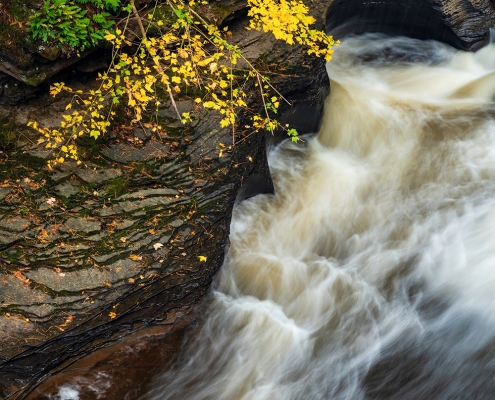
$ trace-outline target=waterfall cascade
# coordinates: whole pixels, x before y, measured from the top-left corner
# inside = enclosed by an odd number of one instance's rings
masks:
[[[332,84],[320,133],[301,144],[283,143],[269,155],[276,195],[261,195],[242,202],[235,208],[231,228],[231,243],[218,288],[202,329],[191,339],[180,363],[157,379],[147,398],[154,400],[277,400],[382,399],[415,400],[490,399],[495,392],[495,102],[495,45],[489,45],[475,53],[462,52],[437,42],[371,35],[346,39],[327,68]],[[62,387],[59,399],[77,399],[77,388]]]
[[[385,38],[374,35],[345,40],[327,67],[333,85],[319,135],[302,144],[285,143],[271,154],[271,165],[277,196],[258,196],[242,203],[235,209],[231,230],[231,246],[206,324],[187,352],[181,365],[162,376],[150,394],[151,399],[279,400],[299,399],[489,399],[495,392],[495,150],[495,45],[490,45],[475,53],[460,52],[440,43],[401,38]]]

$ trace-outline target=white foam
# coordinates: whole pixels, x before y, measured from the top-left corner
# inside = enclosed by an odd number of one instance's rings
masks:
[[[478,329],[471,329],[451,347],[468,360],[473,354],[464,345],[479,334],[479,345],[488,341],[495,328],[495,200],[495,131],[493,95],[495,88],[490,77],[495,71],[495,45],[491,45],[476,54],[457,52],[441,44],[417,42],[406,39],[371,40],[353,39],[339,48],[328,67],[332,88],[319,138],[311,139],[305,148],[287,142],[271,154],[270,162],[277,195],[262,196],[243,202],[234,210],[228,257],[222,272],[222,284],[204,329],[198,336],[197,350],[185,365],[165,375],[150,395],[152,399],[322,399],[365,399],[363,379],[385,350],[411,340],[415,343],[441,329],[456,329],[455,320],[460,314],[470,318],[477,312],[487,315]],[[373,65],[356,61],[356,54],[385,46],[400,47],[401,41],[420,50],[423,44],[438,55],[438,62]],[[426,298],[439,305],[425,308]],[[437,306],[435,318],[428,313]]]
[[[61,386],[58,393],[55,397],[56,400],[80,400],[79,392],[78,387],[72,386]]]

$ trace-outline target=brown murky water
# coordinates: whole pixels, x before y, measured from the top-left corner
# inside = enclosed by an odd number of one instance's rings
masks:
[[[176,359],[178,351],[184,340],[184,330],[179,328],[169,335],[169,327],[156,327],[144,331],[125,339],[117,344],[100,350],[65,368],[63,372],[55,375],[37,388],[26,398],[30,400],[44,400],[62,398],[96,400],[96,399],[117,400],[136,399],[143,395],[152,378]]]

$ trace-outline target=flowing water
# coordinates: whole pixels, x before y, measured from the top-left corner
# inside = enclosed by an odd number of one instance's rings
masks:
[[[148,399],[274,400],[329,399],[495,399],[495,195],[495,44],[474,53],[459,52],[440,43],[368,36],[349,40],[342,44],[327,67],[332,89],[326,105],[323,125],[317,137],[309,138],[303,145],[286,142],[269,155],[276,196],[257,196],[236,206],[231,227],[231,245],[206,323],[187,350],[182,363],[158,379]]]

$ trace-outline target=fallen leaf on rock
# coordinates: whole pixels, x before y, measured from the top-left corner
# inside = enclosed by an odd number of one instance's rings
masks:
[[[15,271],[14,274],[15,277],[20,280],[24,283],[28,283],[29,281],[29,279],[19,271]]]
[[[116,318],[117,314],[114,312],[110,312],[108,315],[109,317],[113,319]]]
[[[128,281],[128,283],[133,284],[135,281],[135,279],[133,278],[129,278]]]
[[[53,197],[49,197],[51,198],[46,199],[46,203],[49,205],[53,205],[56,201],[57,200]]]
[[[69,315],[66,319],[64,323],[60,325],[58,326],[60,327],[65,327],[69,325],[73,320],[73,316],[71,315]]]
[[[142,260],[142,256],[139,256],[135,254],[130,254],[129,257],[131,260],[136,261],[140,261]]]
[[[205,262],[207,261],[207,257],[205,256],[197,256],[200,262]]]
[[[40,242],[45,242],[45,238],[49,236],[48,232],[44,229],[40,229],[38,233],[37,238]]]
[[[157,250],[158,250],[163,247],[163,244],[161,243],[157,243],[153,244],[154,249]]]

